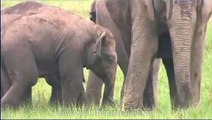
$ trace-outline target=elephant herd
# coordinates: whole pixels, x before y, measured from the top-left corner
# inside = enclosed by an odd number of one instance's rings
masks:
[[[209,19],[212,11],[212,2],[209,0],[94,0],[90,13],[91,16],[89,21],[69,11],[64,10],[60,8],[46,5],[36,2],[29,1],[20,3],[11,7],[6,8],[1,11],[2,22],[1,35],[1,56],[2,60],[1,65],[1,107],[8,106],[19,106],[21,103],[31,101],[31,87],[36,84],[38,77],[44,77],[47,83],[52,86],[51,103],[59,103],[71,106],[93,103],[99,105],[101,97],[101,92],[103,83],[105,84],[102,104],[114,104],[113,99],[117,64],[119,65],[124,75],[123,86],[121,92],[121,106],[122,110],[131,109],[154,109],[156,105],[158,74],[161,60],[165,67],[168,79],[172,109],[182,108],[186,108],[192,105],[197,105],[200,100],[201,83],[204,42],[207,25]],[[88,81],[85,92],[82,84],[84,81],[83,70],[84,66],[90,70]]]

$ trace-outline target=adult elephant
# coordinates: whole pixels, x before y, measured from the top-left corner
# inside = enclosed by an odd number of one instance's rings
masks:
[[[112,34],[106,29],[98,25],[96,25],[70,12],[61,9],[61,8],[46,6],[38,9],[38,11],[32,11],[27,13],[26,15],[15,21],[2,32],[2,39],[1,52],[2,62],[1,64],[3,72],[8,75],[7,80],[11,82],[11,86],[4,96],[1,99],[1,106],[10,105],[14,106],[19,105],[22,98],[27,89],[35,84],[39,76],[51,75],[53,74],[59,78],[62,90],[62,100],[64,104],[73,105],[77,105],[82,99],[84,95],[84,90],[82,85],[83,79],[83,67],[90,69],[96,74],[101,77],[106,85],[104,93],[104,103],[112,103],[111,99],[108,97],[113,91],[111,84],[115,79],[115,69],[117,58],[115,50],[115,42]]]
[[[196,105],[199,101],[200,92],[202,59],[204,40],[207,23],[211,11],[206,7],[209,1],[205,0],[136,0],[130,0],[127,2],[119,1],[119,5],[124,4],[130,8],[130,12],[132,27],[132,34],[131,53],[127,75],[126,80],[122,109],[143,108],[143,98],[144,88],[146,84],[149,68],[152,64],[155,56],[158,56],[157,51],[157,43],[160,47],[160,39],[158,42],[158,36],[163,35],[164,39],[170,40],[170,50],[172,51],[167,62],[168,69],[166,66],[169,79],[170,93],[171,97],[171,101],[173,108],[183,108],[187,107],[191,105]],[[161,47],[169,48],[168,46]]]
[[[144,97],[148,74],[155,58],[162,58],[168,75],[171,100],[173,108],[177,108],[186,107],[192,104],[196,105],[199,101],[200,91],[202,58],[204,42],[205,32],[211,11],[211,2],[204,0],[105,0],[104,3],[110,15],[111,16],[115,16],[113,20],[118,28],[125,30],[124,34],[130,34],[131,41],[129,65],[126,77],[125,89],[122,107],[123,109],[128,108],[143,108],[143,102],[146,98]],[[128,24],[121,24],[126,21],[128,21]],[[97,13],[97,17],[102,16]],[[101,4],[102,0],[98,2]]]
[[[130,51],[131,45],[131,20],[128,16],[129,12],[124,11],[123,13],[122,9],[124,8],[119,8],[120,6],[118,5],[117,0],[111,1],[105,0],[95,0],[91,7],[91,17],[90,19],[94,22],[109,29],[113,34],[116,41],[116,50],[118,59],[118,63],[123,73],[125,78],[126,75],[129,62]],[[156,97],[157,85],[160,60],[158,59],[154,61],[154,65],[150,66],[150,70],[148,78],[148,81],[145,89],[143,105],[147,108],[154,109],[155,107],[156,101]],[[100,105],[99,104],[101,97],[102,82],[101,82],[100,78],[90,71],[86,91],[87,96],[90,102],[94,102],[95,104]],[[123,93],[123,88],[122,86],[121,97],[122,99]],[[108,11],[109,8],[112,11]],[[126,8],[124,9],[129,9],[125,6]]]

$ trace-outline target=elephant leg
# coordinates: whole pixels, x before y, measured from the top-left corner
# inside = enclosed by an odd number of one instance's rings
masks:
[[[52,95],[50,99],[51,102],[57,103],[61,103],[62,101],[62,90],[61,86],[53,86],[52,89]]]
[[[27,88],[24,94],[24,98],[23,96],[21,103],[31,103],[32,101],[32,87],[31,86]]]
[[[202,75],[202,65],[203,61],[204,45],[206,31],[207,27],[207,23],[210,17],[210,14],[211,10],[209,10],[211,4],[206,3],[208,2],[211,3],[207,0],[203,2],[203,5],[200,11],[202,12],[198,13],[195,31],[192,44],[191,57],[191,85],[192,89],[193,105],[197,106],[200,100],[201,83]]]
[[[168,75],[169,86],[171,101],[172,107],[174,108],[176,102],[175,99],[177,95],[177,89],[176,84],[174,71],[173,60],[172,58],[163,58],[162,60],[164,65],[166,69],[167,77]]]
[[[129,61],[129,59],[130,53],[127,53],[127,46],[124,46],[123,43],[123,39],[121,39],[121,36],[120,36],[116,34],[117,35],[114,35],[116,39],[117,43],[116,41],[116,45],[117,47],[116,48],[118,61],[117,61],[120,68],[122,72],[124,77],[123,80],[121,91],[120,100],[122,105],[124,93],[124,88],[125,80],[127,72]]]
[[[117,39],[119,38],[119,40],[116,41],[120,41],[116,43],[117,45],[116,44],[117,48],[116,46],[117,51],[116,49],[117,52],[118,64],[120,68],[121,69],[124,76],[123,81],[121,92],[121,96],[120,97],[121,103],[122,103],[124,92],[124,88],[125,80],[127,72],[129,61],[129,55],[130,57],[129,53],[127,53],[126,47],[123,46],[123,40],[120,40],[120,38],[118,36]]]
[[[81,71],[75,72],[71,71],[73,72],[69,75],[68,74],[66,79],[61,79],[62,91],[62,101],[64,105],[73,106],[77,106],[78,99],[81,93],[81,91],[83,87],[82,83],[83,81],[80,76],[82,76],[82,69]],[[80,72],[81,74],[81,75],[79,74]]]
[[[146,87],[144,91],[143,100],[143,104],[144,108],[153,109],[154,109],[156,105],[157,95],[157,89],[158,77],[160,65],[160,59],[155,59],[153,63],[153,65],[150,69],[149,75],[148,78]]]
[[[16,56],[18,54],[13,54],[12,59],[10,59],[8,58],[12,56],[6,56],[5,54],[4,59],[8,60],[5,63],[5,68],[7,68],[11,71],[7,72],[9,77],[11,81],[13,81],[12,85],[11,86],[4,96],[2,97],[1,102],[1,106],[3,107],[7,105],[12,106],[18,106],[23,100],[23,98],[27,98],[27,93],[30,92],[30,93],[31,94],[31,90],[29,90],[36,82],[38,78],[38,74],[35,62],[32,61],[34,61],[32,56],[28,55],[27,54],[28,58],[26,60],[24,57]],[[25,50],[22,54],[26,54],[25,51],[27,52],[29,50]],[[22,65],[24,64],[27,66],[21,66],[21,67],[18,65]],[[14,57],[16,58],[14,61]],[[30,95],[30,97],[32,96]]]
[[[52,86],[52,90],[50,99],[50,103],[54,103],[52,104],[57,103],[61,103],[62,99],[61,101],[62,97],[62,91],[61,86]]]
[[[154,35],[154,23],[148,20],[150,19],[142,13],[139,12],[141,11],[143,11],[147,8],[140,3],[138,3],[142,1],[132,1],[136,3],[131,3],[136,6],[136,7],[132,9],[132,14],[133,12],[135,16],[133,21],[132,34],[131,52],[129,64],[127,73],[125,86],[124,91],[124,95],[123,99],[122,110],[127,109],[132,109],[137,108],[142,109],[143,107],[143,99],[144,89],[145,89],[148,77],[148,74],[150,66],[153,62],[154,54],[156,53],[157,43],[157,37],[155,33]],[[136,8],[140,10],[138,11],[135,12]]]
[[[86,96],[88,100],[88,103],[91,103],[95,105],[99,105],[100,103],[101,95],[102,91],[102,87],[103,83],[102,79],[101,79],[90,70],[89,72],[89,76],[86,88]]]
[[[67,50],[63,52],[64,53],[60,56],[59,63],[59,69],[60,77],[62,92],[62,101],[63,105],[70,106],[77,106],[77,102],[81,92],[83,88],[83,84],[82,84],[84,79],[83,72],[83,67],[82,62],[77,58],[80,58],[79,54],[70,54],[75,57],[71,57],[69,52],[71,51]]]
[[[59,82],[59,78],[58,77],[49,75],[50,76],[45,76],[46,81],[52,88],[50,99],[50,101],[49,102],[54,104],[55,103],[61,103],[62,102],[61,98],[62,100],[62,90],[61,86]]]
[[[66,79],[62,79],[62,101],[64,105],[71,106],[77,106],[78,99],[80,95],[82,87],[84,86],[82,85],[83,79],[79,79],[82,77],[79,78],[79,73],[75,73],[75,72],[71,74],[70,73],[70,77],[69,74]]]
[[[77,106],[82,106],[83,104],[87,105],[87,101],[88,102],[86,97],[84,89],[82,87],[82,90],[80,94],[77,102]]]
[[[9,89],[11,85],[10,80],[5,70],[6,69],[1,68],[1,99],[4,95]]]

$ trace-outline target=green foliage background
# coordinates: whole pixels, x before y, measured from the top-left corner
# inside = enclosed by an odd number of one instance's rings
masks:
[[[171,110],[168,83],[164,67],[161,64],[159,79],[158,92],[158,96],[157,101],[158,101],[156,110],[152,111],[136,111],[121,112],[119,104],[120,104],[119,99],[123,78],[122,72],[118,68],[117,77],[114,97],[118,107],[113,108],[111,107],[101,108],[93,106],[89,107],[75,108],[69,108],[62,106],[52,106],[48,104],[49,99],[51,91],[51,87],[47,84],[43,78],[40,78],[35,86],[33,86],[33,105],[25,105],[17,109],[8,108],[1,111],[1,117],[4,118],[16,119],[19,118],[84,118],[82,119],[89,118],[100,118],[104,119],[113,118],[117,119],[124,118],[212,118],[212,57],[212,20],[210,20],[207,31],[206,39],[205,44],[204,58],[203,71],[203,78],[201,92],[201,100],[199,105],[195,108],[191,108],[184,110],[175,111]],[[70,10],[83,17],[89,19],[90,6],[93,0],[40,0],[42,3],[47,4],[54,6],[58,6],[68,10]],[[11,6],[23,1],[24,0],[2,0],[2,8],[6,7]],[[87,81],[88,72],[85,69],[85,77]]]

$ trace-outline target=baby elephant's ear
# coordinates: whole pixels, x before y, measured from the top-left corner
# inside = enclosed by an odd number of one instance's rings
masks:
[[[96,44],[96,50],[97,56],[101,57],[101,55],[102,43],[105,38],[105,34],[107,33],[103,32],[99,35],[101,36],[97,39]]]

